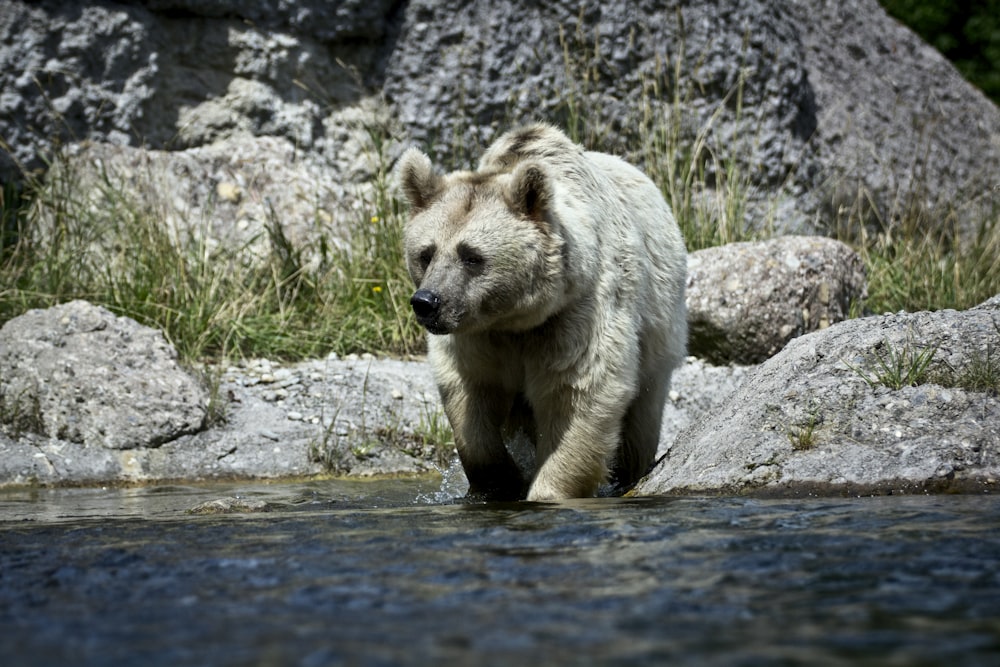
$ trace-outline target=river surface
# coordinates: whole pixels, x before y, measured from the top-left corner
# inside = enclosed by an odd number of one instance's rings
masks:
[[[733,497],[606,498],[558,504],[468,504],[445,497],[435,479],[376,482],[325,482],[100,489],[0,491],[0,661],[4,665],[304,665],[691,665],[729,667],[744,665],[1000,665],[1000,496],[906,496],[780,500]],[[268,508],[269,512],[191,515],[188,509],[227,496]]]

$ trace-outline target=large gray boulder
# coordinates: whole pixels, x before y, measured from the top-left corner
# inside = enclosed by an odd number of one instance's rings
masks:
[[[689,255],[687,294],[690,353],[713,363],[757,364],[772,356],[793,338],[847,319],[853,304],[860,305],[866,297],[866,278],[863,263],[857,253],[843,243],[826,238],[788,236],[760,242],[734,243],[695,252]]]
[[[231,138],[275,136],[330,163],[336,182],[365,181],[372,175],[358,168],[357,121],[461,163],[474,160],[505,123],[544,118],[578,131],[581,114],[596,131],[586,139],[599,149],[623,153],[652,127],[679,126],[687,148],[699,132],[720,164],[735,154],[749,178],[748,193],[768,206],[747,206],[751,224],[761,224],[761,212],[774,209],[779,229],[822,231],[859,202],[876,201],[888,212],[898,197],[926,207],[961,202],[955,209],[976,222],[992,203],[992,176],[1000,163],[1000,112],[942,58],[883,12],[875,0],[784,2],[753,0],[723,4],[701,0],[679,6],[658,2],[581,4],[562,0],[546,3],[428,0],[329,3],[301,0],[280,3],[176,0],[95,1],[91,2],[0,0],[0,134],[7,149],[0,152],[0,181],[43,164],[38,154],[79,139],[176,151]],[[712,189],[718,176],[714,160],[706,160],[705,188]]]
[[[176,352],[161,333],[81,300],[42,310],[32,310],[7,322],[0,330],[0,420],[15,433],[26,432],[94,448],[118,450],[158,446],[204,427],[209,397],[204,387],[178,364]]]
[[[928,215],[928,221],[947,219],[942,210],[959,218],[970,230],[976,230],[984,218],[994,215],[998,201],[996,175],[1000,167],[1000,110],[933,48],[886,14],[875,0],[813,0],[782,4],[798,36],[803,67],[807,72],[817,111],[816,133],[810,140],[822,169],[805,180],[815,206],[802,201],[806,208],[830,220],[845,216],[847,211],[860,218],[867,217],[870,201],[879,204],[883,223],[918,210]]]
[[[42,166],[38,153],[59,144],[88,140],[143,147],[178,149],[204,145],[227,137],[278,136],[306,151],[320,151],[333,160],[346,148],[345,124],[356,115],[356,108],[378,90],[369,84],[371,67],[385,48],[392,7],[390,1],[329,3],[307,0],[280,3],[208,2],[156,0],[124,2],[51,0],[45,3],[0,0],[0,132],[11,152],[0,152],[0,177],[7,180],[16,164],[29,168]]]
[[[637,485],[636,494],[695,492],[830,492],[855,493],[903,491],[993,489],[1000,478],[1000,400],[995,389],[1000,367],[1000,295],[977,308],[966,311],[906,313],[850,320],[791,341],[781,352],[748,373],[740,387],[722,403],[719,410],[679,434],[653,472]],[[930,355],[927,375],[914,386],[892,388],[887,381],[920,365],[921,355]],[[982,385],[982,377],[992,377],[992,389]]]

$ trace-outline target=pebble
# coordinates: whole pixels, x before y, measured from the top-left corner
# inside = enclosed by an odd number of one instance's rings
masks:
[[[297,385],[301,382],[301,378],[297,376],[293,376],[277,381],[277,385],[282,388],[291,387]]]

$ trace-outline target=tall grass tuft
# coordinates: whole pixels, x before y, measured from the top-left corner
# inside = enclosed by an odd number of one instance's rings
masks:
[[[670,60],[658,62],[654,71],[642,79],[643,94],[636,100],[634,119],[609,119],[603,118],[599,82],[603,71],[598,35],[587,35],[580,20],[574,33],[560,32],[564,67],[568,84],[556,113],[570,138],[594,150],[610,152],[620,149],[632,156],[659,188],[670,205],[691,251],[738,241],[753,240],[771,235],[773,224],[770,214],[748,225],[747,205],[753,186],[746,164],[748,156],[735,149],[724,155],[716,148],[714,132],[724,117],[737,129],[743,125],[743,95],[747,73],[741,69],[736,81],[706,121],[698,128],[690,127],[688,111],[696,93],[695,76],[685,76],[684,67],[700,68],[702,62],[696,57],[689,65],[683,40]],[[615,147],[606,146],[610,124],[620,127],[617,134],[624,137],[624,145]],[[743,147],[745,154],[751,151],[751,137],[741,136],[737,130],[729,140],[730,144]]]
[[[921,204],[916,193],[906,194],[887,207],[877,205],[865,190],[859,190],[856,201],[836,211],[833,235],[856,249],[864,261],[869,281],[867,309],[876,313],[971,308],[1000,292],[1000,207],[994,207],[980,222],[974,231],[959,229],[955,207],[942,206],[932,210]]]
[[[45,181],[30,184],[26,205],[3,207],[3,252],[0,259],[0,323],[30,309],[83,298],[162,330],[184,359],[197,360],[236,356],[292,359],[367,351],[407,355],[422,350],[423,336],[408,312],[409,279],[403,266],[401,236],[402,210],[390,191],[382,134],[372,130],[372,159],[376,161],[376,181],[355,224],[347,248],[336,242],[331,231],[320,233],[308,243],[296,247],[285,235],[279,212],[272,210],[265,226],[268,254],[262,261],[245,246],[210,245],[207,229],[174,229],[164,223],[166,213],[155,199],[141,201],[105,170],[94,185],[82,188],[68,160],[51,164]]]

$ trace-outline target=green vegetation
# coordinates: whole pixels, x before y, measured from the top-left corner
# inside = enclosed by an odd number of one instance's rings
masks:
[[[790,426],[786,429],[786,434],[794,451],[806,451],[814,448],[818,443],[818,428],[823,421],[823,419],[819,412],[819,407],[817,406],[812,408],[803,423]]]
[[[931,380],[943,386],[960,387],[970,391],[988,392],[994,395],[1000,394],[1000,351],[993,342],[988,342],[985,350],[976,350],[959,369],[948,367],[944,370],[937,372]],[[1000,324],[995,321],[994,327],[998,335],[997,340],[1000,341]]]
[[[937,351],[937,347],[929,347],[921,348],[910,342],[899,348],[895,347],[887,341],[883,341],[875,349],[863,368],[844,362],[850,368],[855,372],[871,387],[885,386],[896,391],[905,387],[914,386],[925,383],[930,376],[929,367]]]
[[[908,26],[951,61],[956,66],[966,79],[981,89],[995,102],[1000,104],[1000,0],[980,0],[976,2],[955,2],[951,0],[879,0],[887,12]]]
[[[420,418],[414,430],[415,435],[422,446],[438,449],[448,444],[454,444],[454,436],[450,425],[442,408],[436,405],[432,406],[426,402],[422,405]]]
[[[241,356],[294,359],[361,351],[407,354],[422,350],[423,336],[409,314],[408,297],[411,288],[402,257],[400,206],[390,192],[380,133],[371,132],[376,175],[374,194],[353,226],[349,246],[342,249],[330,232],[318,234],[308,245],[294,246],[285,235],[278,211],[272,211],[266,226],[268,256],[260,261],[246,247],[213,247],[207,243],[208,232],[178,232],[165,223],[163,202],[137,200],[124,185],[105,172],[96,187],[80,188],[76,174],[62,162],[53,165],[45,182],[31,183],[27,197],[15,199],[4,190],[3,221],[3,253],[0,262],[0,323],[32,308],[45,307],[77,298],[86,299],[163,331],[185,359],[194,360]]]
[[[1000,394],[1000,351],[989,344],[985,352],[980,352],[972,356],[960,372],[951,371],[952,382],[946,382],[938,381],[939,384],[962,387],[971,391],[990,392],[995,395]]]
[[[642,80],[643,96],[636,101],[636,116],[615,124],[627,143],[624,148],[660,188],[672,208],[690,251],[736,242],[765,238],[772,233],[772,221],[769,216],[752,226],[747,224],[746,207],[753,183],[738,150],[721,157],[712,144],[713,131],[724,114],[730,113],[737,126],[743,117],[743,93],[746,73],[741,69],[735,85],[729,90],[706,123],[695,130],[686,126],[687,112],[697,93],[693,77],[683,77],[685,46],[681,43],[671,60],[659,63],[657,70]],[[596,38],[591,39],[579,29],[573,34],[560,33],[565,68],[570,86],[562,95],[563,103],[554,113],[571,138],[593,150],[607,150],[604,138],[611,132],[600,119],[602,115],[594,96],[600,74],[594,64],[602,60]],[[750,151],[753,138],[737,135],[730,137],[730,144]],[[696,62],[693,66],[697,70],[702,63]]]
[[[938,363],[935,357],[938,347],[920,347],[909,339],[903,346],[897,347],[883,340],[859,366],[844,361],[845,365],[852,370],[872,388],[883,386],[894,390],[931,383],[946,387],[953,387],[979,392],[1000,393],[1000,355],[992,342],[988,342],[985,351],[975,351],[956,369],[946,362]],[[995,326],[1000,335],[1000,324]]]
[[[936,210],[927,210],[920,202],[919,192],[905,194],[887,210],[877,207],[867,192],[860,192],[854,202],[842,207],[834,214],[833,235],[857,250],[866,266],[869,286],[866,308],[875,313],[969,308],[983,302],[1000,291],[1000,208],[994,206],[991,214],[981,221],[973,234],[961,234],[957,227],[958,209],[943,206]]]
[[[309,443],[308,454],[310,461],[322,464],[327,471],[335,474],[345,472],[348,466],[373,455],[384,446],[389,446],[417,458],[427,461],[441,469],[446,468],[455,452],[453,432],[441,408],[433,404],[424,403],[417,423],[411,431],[403,428],[399,414],[394,410],[374,416],[378,426],[370,426],[366,417],[367,377],[363,391],[362,423],[355,428],[336,423],[339,410],[337,406],[332,417],[324,417],[325,427],[317,438]]]

